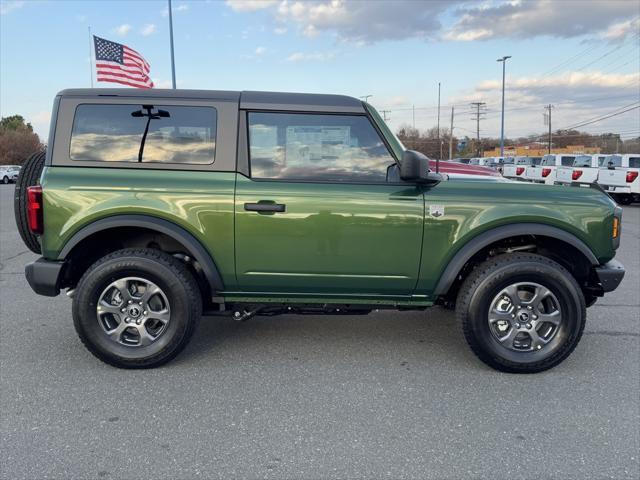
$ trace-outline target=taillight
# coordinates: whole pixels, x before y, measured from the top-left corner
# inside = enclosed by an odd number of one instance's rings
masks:
[[[581,176],[583,172],[582,170],[578,170],[574,169],[572,173],[572,180],[578,180]]]
[[[627,183],[631,183],[637,178],[639,174],[638,171],[628,171],[626,174],[626,181]]]
[[[548,177],[551,172],[551,168],[543,168],[542,171],[542,177]]]
[[[518,176],[524,173],[525,169],[524,167],[517,167],[516,170],[516,175],[518,175]]]
[[[38,185],[34,186],[27,187],[27,216],[29,229],[35,234],[42,234],[44,229],[43,216],[43,210],[42,187]]]

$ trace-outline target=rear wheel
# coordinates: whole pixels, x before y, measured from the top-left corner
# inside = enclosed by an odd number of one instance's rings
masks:
[[[35,253],[41,253],[41,248],[38,241],[38,237],[31,232],[28,226],[27,211],[27,187],[38,184],[44,166],[46,151],[42,151],[33,154],[27,159],[21,169],[16,182],[14,197],[14,211],[15,219],[18,231],[23,241],[28,248]]]
[[[466,340],[474,352],[484,363],[498,370],[516,373],[535,373],[551,368],[560,363],[574,350],[582,335],[586,318],[585,300],[578,284],[569,272],[556,262],[539,255],[522,253],[502,255],[479,265],[469,276],[462,285],[457,303],[457,316],[461,322]]]
[[[623,205],[629,205],[632,203],[633,199],[632,195],[628,194],[615,194],[614,199],[618,204]]]
[[[73,303],[73,315],[75,328],[80,338],[91,353],[106,363],[123,368],[149,368],[161,365],[172,359],[185,347],[194,331],[202,312],[200,290],[195,280],[185,265],[177,259],[161,251],[150,249],[124,249],[111,254],[97,261],[83,276],[78,284]]]
[[[3,184],[9,184],[10,180],[8,176],[4,175],[6,176],[3,176],[2,181]]]

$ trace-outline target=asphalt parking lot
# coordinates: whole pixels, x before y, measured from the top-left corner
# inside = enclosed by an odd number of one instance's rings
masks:
[[[187,350],[166,367],[145,371],[128,371],[111,368],[91,356],[76,337],[70,316],[71,301],[64,295],[51,299],[35,295],[27,285],[22,268],[35,257],[21,242],[13,220],[12,185],[0,186],[0,410],[1,420],[0,471],[2,479],[41,478],[416,478],[634,478],[640,478],[640,206],[624,207],[622,245],[617,258],[625,264],[628,273],[620,288],[589,309],[585,336],[569,359],[551,371],[535,375],[511,375],[495,372],[478,361],[467,347],[450,312],[435,308],[425,313],[380,312],[366,316],[286,316],[254,319],[242,324],[229,319],[204,318]]]

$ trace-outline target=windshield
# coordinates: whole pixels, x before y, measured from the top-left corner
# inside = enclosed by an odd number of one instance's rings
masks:
[[[619,155],[609,155],[611,156],[606,156],[600,159],[599,162],[599,166],[602,167],[606,168],[610,166],[613,167],[621,167],[622,163],[622,157]]]
[[[555,157],[555,155],[546,155],[542,157],[542,159],[539,165],[546,166],[555,166],[556,162]]]
[[[575,158],[573,166],[576,167],[591,167],[592,162],[592,158],[590,156],[586,155],[582,155]]]

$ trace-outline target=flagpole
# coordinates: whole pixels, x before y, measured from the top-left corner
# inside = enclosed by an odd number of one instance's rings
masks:
[[[171,59],[172,81],[172,88],[176,90],[175,60],[174,57],[174,47],[173,34],[172,13],[172,9],[171,0],[168,0],[169,27],[170,29],[170,45]]]
[[[91,26],[88,26],[89,40],[89,50],[90,58],[89,56],[90,64],[90,80],[91,88],[95,87],[94,86],[93,81],[93,48],[92,41]]]

